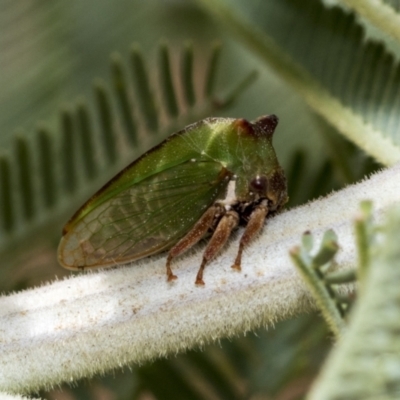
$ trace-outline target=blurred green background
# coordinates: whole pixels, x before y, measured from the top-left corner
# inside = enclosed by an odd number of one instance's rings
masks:
[[[16,199],[14,229],[0,231],[0,288],[5,292],[30,287],[69,273],[57,265],[55,254],[62,226],[73,210],[115,173],[113,168],[100,175],[85,189],[84,178],[77,178],[80,183],[76,191],[67,196],[63,195],[56,168],[55,185],[58,195],[57,200],[48,210],[39,200],[33,205],[34,211],[28,219],[21,216],[25,195],[40,199],[40,185],[41,153],[35,150],[38,127],[44,127],[56,149],[52,159],[54,163],[63,148],[60,109],[75,109],[78,100],[92,110],[94,106],[93,81],[98,78],[110,85],[110,55],[118,52],[128,64],[131,44],[139,45],[145,60],[153,91],[157,96],[158,53],[160,43],[168,43],[172,60],[172,75],[176,78],[179,74],[180,53],[188,41],[193,45],[194,87],[200,91],[214,42],[221,42],[222,50],[217,76],[215,99],[221,98],[252,71],[258,71],[258,79],[243,90],[231,106],[223,108],[211,107],[212,115],[202,115],[203,98],[194,107],[195,113],[182,106],[178,120],[183,126],[161,117],[162,135],[151,137],[143,147],[131,152],[136,156],[165,137],[172,125],[182,127],[196,116],[226,116],[253,119],[263,114],[277,113],[280,121],[274,141],[277,153],[289,179],[290,208],[359,179],[376,168],[374,164],[312,112],[294,90],[191,0],[130,0],[40,1],[20,2],[3,0],[0,18],[0,156],[4,160],[1,178],[4,185],[0,199],[4,204],[8,195],[4,188],[9,188]],[[308,314],[240,338],[234,338],[190,352],[110,374],[41,393],[44,398],[70,399],[198,399],[204,398],[217,399],[300,399],[308,389],[330,345],[330,337],[318,316]],[[18,139],[27,145],[29,156],[27,170],[32,170],[27,192],[25,182],[20,179],[24,157]],[[97,152],[94,157],[101,158],[102,152]]]

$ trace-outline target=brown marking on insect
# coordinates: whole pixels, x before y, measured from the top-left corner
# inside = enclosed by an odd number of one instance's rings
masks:
[[[244,131],[252,130],[252,124],[247,120],[243,118],[239,118],[241,119],[237,119],[233,122],[233,126],[239,128]]]
[[[242,119],[238,119],[233,122],[233,127],[237,129],[238,135],[245,135],[254,136],[254,127],[252,123],[245,119],[241,118]]]
[[[278,124],[279,120],[277,116],[273,114],[267,115],[260,117],[252,123],[244,119],[239,119],[235,120],[234,125],[235,127],[239,128],[238,132],[243,135],[247,135],[256,137],[263,136],[272,137],[273,134]]]

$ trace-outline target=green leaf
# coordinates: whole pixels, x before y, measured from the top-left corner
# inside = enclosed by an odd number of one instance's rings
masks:
[[[380,30],[393,38],[398,42],[400,41],[400,3],[396,0],[382,0],[380,3],[372,0],[365,0],[361,2],[357,0],[340,0],[343,5],[351,8],[356,12],[363,17]]]
[[[400,365],[398,332],[400,328],[399,288],[400,280],[400,248],[398,244],[398,239],[400,235],[400,207],[396,206],[389,210],[379,234],[379,239],[372,247],[370,267],[365,278],[362,283],[361,293],[353,311],[348,329],[329,358],[323,372],[311,393],[309,399],[360,398],[397,398],[400,390],[399,369]]]
[[[393,55],[380,43],[365,39],[364,29],[356,20],[354,15],[336,7],[329,7],[317,0],[307,0],[299,2],[295,0],[286,0],[270,2],[253,0],[244,3],[236,0],[199,0],[210,13],[241,40],[243,44],[274,69],[281,78],[292,86],[314,110],[365,151],[387,166],[400,160],[399,110],[400,104],[400,68]]]
[[[343,315],[343,311],[338,301],[337,293],[324,278],[328,275],[329,270],[333,263],[334,257],[338,249],[337,236],[332,230],[328,230],[324,234],[319,248],[316,255],[310,254],[311,246],[313,240],[309,231],[303,235],[302,243],[302,247],[296,247],[290,250],[290,256],[307,285],[315,300],[317,305],[329,327],[338,338],[345,327]]]

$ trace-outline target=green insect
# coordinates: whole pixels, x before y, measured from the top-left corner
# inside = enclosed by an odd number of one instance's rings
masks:
[[[251,122],[244,119],[208,118],[193,124],[174,134],[139,158],[119,173],[83,205],[66,224],[58,250],[58,258],[61,265],[72,270],[100,267],[110,267],[169,250],[166,263],[168,282],[177,279],[170,268],[172,260],[211,233],[211,237],[205,250],[195,283],[203,286],[203,271],[207,263],[216,256],[228,239],[232,231],[240,224],[246,226],[240,242],[238,252],[232,268],[240,270],[243,250],[262,228],[267,216],[277,213],[288,200],[285,175],[278,162],[272,143],[272,136],[279,120],[275,115],[268,115]]]

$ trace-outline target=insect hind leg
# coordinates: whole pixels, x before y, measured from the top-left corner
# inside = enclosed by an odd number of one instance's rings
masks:
[[[218,224],[216,229],[213,234],[204,252],[202,262],[197,274],[196,281],[195,280],[196,285],[204,285],[203,277],[203,273],[206,263],[215,257],[215,256],[224,245],[228,239],[231,234],[232,230],[238,225],[239,221],[239,217],[236,211],[229,211],[222,217]]]
[[[234,263],[231,267],[239,271],[241,270],[241,261],[243,249],[250,243],[252,239],[258,235],[264,224],[266,217],[268,213],[268,208],[266,204],[262,203],[257,206],[251,214],[250,217],[240,241],[238,252]]]
[[[213,225],[215,218],[219,216],[223,211],[220,205],[213,205],[204,213],[200,219],[187,234],[174,245],[169,251],[166,264],[167,280],[170,281],[177,279],[177,276],[173,274],[171,267],[172,260],[190,248],[202,239],[207,232]]]

